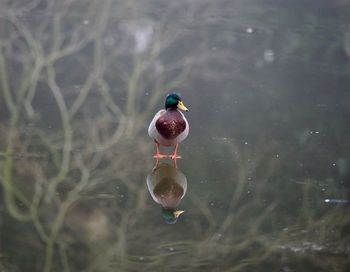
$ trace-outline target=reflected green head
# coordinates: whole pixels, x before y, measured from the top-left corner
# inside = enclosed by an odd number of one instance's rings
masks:
[[[162,210],[162,214],[164,219],[166,223],[171,224],[175,224],[177,222],[177,218],[184,212],[183,210],[179,210],[169,209],[163,208]]]
[[[164,219],[167,224],[175,224],[177,222],[177,218],[174,215],[174,210],[168,210],[163,208],[162,211],[162,215]]]

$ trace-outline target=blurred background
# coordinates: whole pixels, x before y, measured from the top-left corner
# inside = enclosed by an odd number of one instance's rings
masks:
[[[0,8],[0,271],[284,271],[348,271],[350,264],[350,217],[349,213],[350,165],[350,2],[346,0],[233,0],[185,0],[172,1],[150,0],[1,0]],[[178,207],[186,211],[173,226],[163,221],[161,206],[154,202],[147,189],[146,178],[153,170],[155,146],[147,134],[147,127],[155,112],[164,107],[164,97],[171,89],[179,92],[190,111],[186,113],[190,126],[190,136],[180,145],[178,167],[187,179],[187,192]]]

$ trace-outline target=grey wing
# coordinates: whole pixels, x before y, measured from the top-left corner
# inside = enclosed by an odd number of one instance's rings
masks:
[[[158,135],[158,133],[156,129],[156,123],[159,117],[163,115],[166,111],[166,110],[162,109],[164,110],[159,110],[155,115],[150,124],[148,128],[148,133],[151,138],[156,139]]]
[[[182,112],[180,112],[182,115],[186,123],[186,126],[184,132],[179,135],[177,139],[177,141],[180,143],[181,142],[188,136],[189,132],[189,125],[187,120]]]

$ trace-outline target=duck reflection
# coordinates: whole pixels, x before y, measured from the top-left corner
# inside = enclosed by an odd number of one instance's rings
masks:
[[[166,223],[171,224],[175,224],[178,218],[184,211],[182,210],[178,210],[175,208],[179,205],[187,190],[187,179],[185,175],[177,168],[176,163],[172,165],[164,163],[158,164],[158,161],[151,173],[147,177],[147,183],[148,189],[154,201],[162,206],[162,214],[164,219]]]

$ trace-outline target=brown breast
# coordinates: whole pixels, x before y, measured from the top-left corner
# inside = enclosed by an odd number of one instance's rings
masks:
[[[164,138],[169,139],[174,139],[184,131],[186,127],[186,123],[182,116],[182,114],[177,110],[170,109],[156,121],[156,128],[158,131]]]

